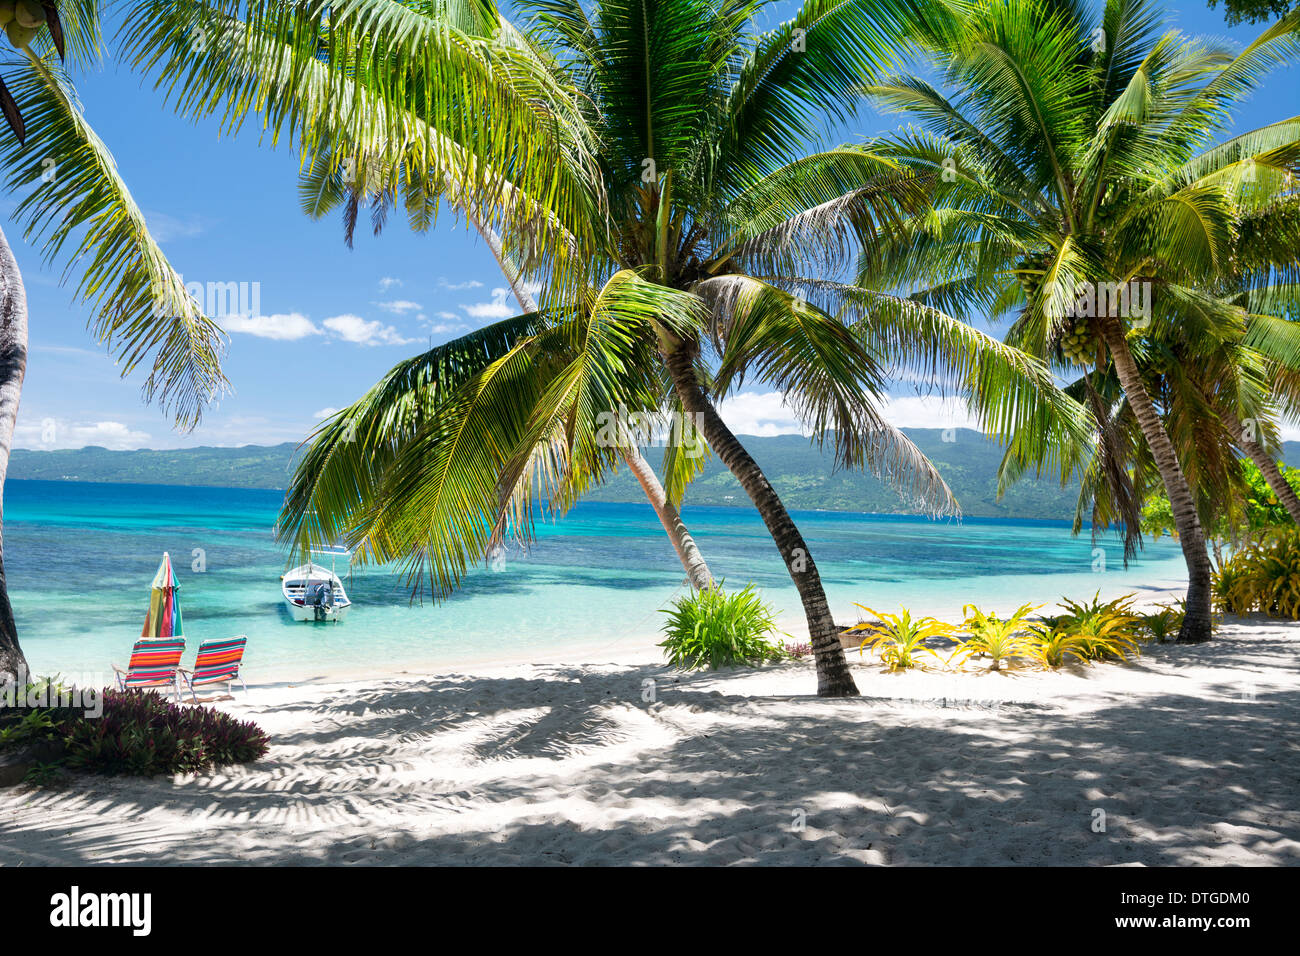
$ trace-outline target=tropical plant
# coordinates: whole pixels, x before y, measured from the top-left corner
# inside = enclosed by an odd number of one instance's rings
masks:
[[[968,396],[995,435],[1036,435],[1043,445],[1086,440],[1087,419],[1055,387],[1044,365],[929,307],[891,296],[867,311],[860,292],[825,280],[851,257],[854,238],[925,204],[930,180],[856,145],[809,151],[822,126],[853,115],[853,86],[891,63],[922,10],[910,0],[805,0],[790,21],[758,37],[746,32],[758,2],[601,0],[588,11],[572,0],[531,0],[518,6],[532,18],[525,32],[490,3],[414,5],[378,0],[302,4],[140,0],[127,19],[132,62],[154,70],[192,116],[221,113],[229,130],[257,110],[273,138],[286,131],[306,151],[309,204],[340,204],[351,220],[365,202],[380,221],[400,196],[413,226],[428,227],[444,195],[469,218],[496,229],[526,277],[543,283],[538,310],[452,343],[420,371],[446,384],[432,407],[378,406],[377,416],[393,428],[349,429],[343,415],[320,430],[291,485],[280,527],[293,546],[346,537],[364,560],[402,559],[442,594],[503,534],[530,535],[535,498],[560,511],[619,464],[618,443],[602,439],[600,417],[620,408],[652,416],[666,406],[687,416],[739,481],[762,517],[801,596],[817,663],[819,695],[856,693],[811,551],[761,470],[716,412],[716,405],[749,375],[777,387],[818,440],[831,439],[842,465],[870,466],[934,512],[955,507],[940,476],[878,409],[891,370],[919,367]],[[675,500],[698,466],[670,444],[663,482]],[[321,468],[336,456],[347,463],[325,479]],[[985,405],[984,394],[996,385],[999,405]],[[196,28],[210,41],[194,50]]]
[[[103,714],[97,718],[88,718],[75,710],[63,730],[67,767],[92,773],[143,775],[194,773],[233,764],[255,761],[267,753],[269,737],[254,723],[240,720],[212,707],[180,706],[153,692],[103,690]]]
[[[1211,637],[1210,563],[1193,489],[1143,376],[1144,330],[1211,352],[1251,331],[1251,347],[1283,355],[1282,332],[1272,323],[1257,324],[1224,286],[1235,278],[1234,245],[1245,215],[1283,193],[1300,160],[1300,121],[1286,120],[1215,143],[1231,122],[1232,108],[1268,70],[1295,60],[1300,12],[1289,14],[1239,53],[1219,43],[1166,32],[1158,8],[1145,0],[1108,0],[1100,14],[1067,0],[1014,0],[982,4],[937,0],[922,43],[937,69],[938,83],[915,74],[867,84],[876,105],[908,115],[918,124],[869,145],[921,175],[938,174],[934,210],[912,217],[903,230],[883,231],[858,273],[862,285],[907,284],[922,289],[913,295],[956,312],[1018,313],[1006,341],[1066,367],[1079,363],[1112,371],[1168,497],[1189,572],[1188,609],[1178,639],[1197,642]],[[1041,438],[1030,433],[1033,453],[1012,440],[1003,481],[1040,464]],[[1108,418],[1092,403],[1102,444],[1110,439]],[[1094,466],[1108,478],[1124,481],[1123,467]],[[1084,455],[1073,466],[1091,467]]]
[[[663,628],[667,638],[657,646],[664,647],[670,665],[687,670],[756,664],[779,659],[783,656],[782,647],[771,642],[776,633],[774,614],[770,606],[762,601],[752,585],[728,593],[720,582],[716,587],[681,597],[664,613],[669,616]]]
[[[1026,648],[1026,638],[1029,632],[1029,615],[1039,609],[1041,605],[1024,604],[1004,620],[993,613],[986,614],[974,605],[965,605],[962,612],[965,616],[964,629],[971,635],[960,642],[950,660],[962,665],[976,656],[988,657],[991,670],[999,670],[1004,663],[1009,667],[1016,657],[1024,655]]]
[[[1224,565],[1216,581],[1216,591],[1221,608],[1230,613],[1241,614],[1256,611],[1272,616],[1295,620],[1300,619],[1300,531],[1289,529],[1275,532],[1239,551]]]
[[[1068,632],[1050,624],[1042,622],[1035,622],[1028,627],[1024,644],[1024,655],[1030,660],[1037,663],[1045,669],[1055,669],[1061,667],[1071,658],[1081,663],[1087,663],[1089,650],[1086,638],[1080,635]]]
[[[54,762],[45,769],[56,766],[93,773],[144,775],[193,773],[227,765],[255,761],[266,754],[269,738],[256,724],[239,720],[214,708],[180,706],[151,691],[105,689],[97,695],[102,706],[96,716],[89,716],[83,707],[58,703],[32,708],[10,708],[0,704],[0,747],[43,742],[53,745]],[[43,695],[38,689],[28,697]]]
[[[335,414],[329,428],[318,430],[317,452],[324,452],[324,466],[312,470],[312,490],[332,481],[341,468],[356,468],[355,459],[334,439],[357,434],[378,435],[388,444],[402,440],[401,423],[388,416],[387,410],[393,407],[436,407],[441,397],[434,392],[451,384],[445,373],[437,378],[422,373],[449,350],[458,350],[464,343],[460,341],[434,349],[399,364],[385,378],[385,384],[397,383],[406,391],[396,392],[389,386],[377,395],[372,391],[348,408]],[[678,482],[675,497],[667,491],[636,445],[638,440],[649,436],[629,434],[620,444],[621,455],[659,519],[694,589],[701,590],[714,586],[713,578],[696,542],[683,521],[679,510],[682,487]],[[538,304],[502,239],[491,226],[478,220],[466,209],[465,216],[488,245],[523,315],[538,313]],[[320,186],[310,179],[304,187],[311,201],[307,212],[319,219],[333,206],[331,200],[322,196]],[[346,200],[349,216],[345,218],[345,240],[351,246],[356,210],[363,197],[354,182]],[[677,443],[670,446],[669,459],[686,457]],[[514,340],[509,334],[497,338],[503,346]],[[670,433],[669,440],[677,442],[681,433]],[[375,227],[376,235],[382,230],[378,221]]]
[[[0,168],[6,172],[8,191],[21,197],[10,215],[48,262],[63,261],[63,281],[77,277],[76,295],[89,307],[91,335],[115,357],[124,376],[145,365],[149,370],[142,389],[146,400],[157,400],[183,430],[196,426],[206,405],[227,387],[219,362],[225,345],[221,331],[204,313],[153,238],[109,151],[90,126],[77,98],[70,70],[97,66],[102,49],[98,3],[91,0],[15,4],[9,0],[0,4],[0,17],[12,50],[0,59],[0,108],[10,128],[0,147]],[[23,279],[7,239],[0,232],[0,486],[2,490],[26,366],[28,319]],[[0,545],[0,683],[23,679],[26,669],[7,592]]]
[[[1164,643],[1176,636],[1184,611],[1176,605],[1158,606],[1155,610],[1139,615],[1142,626],[1148,638],[1159,643]]]
[[[1253,462],[1243,461],[1240,465],[1245,485],[1240,501],[1244,509],[1243,523],[1239,529],[1233,528],[1228,511],[1220,512],[1218,521],[1207,529],[1212,538],[1224,543],[1243,537],[1251,537],[1277,529],[1295,526],[1286,508],[1264,478],[1258,467]],[[1156,538],[1176,533],[1167,497],[1158,494],[1150,497],[1144,505],[1142,512],[1142,531]],[[1290,487],[1300,491],[1300,470],[1279,463],[1279,469]]]
[[[903,608],[900,614],[884,614],[862,605],[855,605],[877,619],[860,623],[848,629],[848,633],[863,633],[867,635],[860,645],[860,656],[868,647],[879,656],[881,662],[890,672],[923,666],[918,655],[928,654],[943,662],[944,658],[933,648],[926,646],[925,642],[932,638],[949,636],[956,631],[954,627],[931,617],[925,617],[913,620],[910,610]]]
[[[813,653],[811,644],[804,642],[783,642],[782,649],[785,657],[795,660],[800,660],[811,657]]]
[[[1076,639],[1076,646],[1085,660],[1127,659],[1140,653],[1137,639],[1141,625],[1140,619],[1132,610],[1133,595],[1128,595],[1101,603],[1098,591],[1091,601],[1084,603],[1063,598],[1060,606],[1065,612],[1054,619],[1054,629]]]

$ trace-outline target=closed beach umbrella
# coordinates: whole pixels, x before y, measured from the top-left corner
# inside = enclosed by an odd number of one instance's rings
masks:
[[[141,637],[146,639],[183,638],[183,625],[178,593],[179,585],[173,570],[169,555],[165,552],[152,584],[149,608],[142,632]]]

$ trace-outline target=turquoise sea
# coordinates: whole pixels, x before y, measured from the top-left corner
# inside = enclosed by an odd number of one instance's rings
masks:
[[[199,639],[248,634],[247,674],[250,680],[306,680],[314,677],[427,669],[487,658],[550,657],[569,647],[650,647],[662,620],[657,610],[684,588],[680,566],[648,504],[582,504],[559,522],[541,525],[530,552],[512,546],[497,567],[475,569],[459,592],[443,603],[413,602],[407,581],[392,569],[357,567],[347,588],[355,606],[341,624],[293,623],[283,607],[278,583],[287,561],[272,539],[280,492],[239,489],[12,480],[5,485],[4,558],[21,641],[33,670],[87,680],[110,674],[109,661],[123,665],[146,612],[149,585],[163,552],[170,551],[179,579],[190,662]],[[902,605],[957,616],[964,602],[1008,609],[1022,603],[1181,586],[1186,577],[1178,548],[1167,540],[1149,543],[1141,558],[1124,569],[1119,541],[1073,537],[1064,523],[967,519],[957,521],[834,512],[796,512],[839,621],[857,620],[856,602],[887,611]],[[684,515],[714,573],[733,585],[754,581],[788,622],[791,634],[804,641],[798,598],[757,514],[748,508],[687,508]]]

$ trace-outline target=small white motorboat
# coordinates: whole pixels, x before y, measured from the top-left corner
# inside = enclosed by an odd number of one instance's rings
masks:
[[[282,593],[292,618],[296,621],[326,621],[339,622],[344,618],[351,604],[341,580],[334,570],[310,561],[286,572],[282,577]],[[344,549],[327,549],[314,553],[351,555]]]

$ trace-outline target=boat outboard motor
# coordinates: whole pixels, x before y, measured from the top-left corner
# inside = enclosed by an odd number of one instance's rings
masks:
[[[308,584],[304,594],[304,605],[314,608],[314,619],[318,621],[327,619],[328,611],[333,607],[334,601],[332,582],[328,581],[315,581]]]

